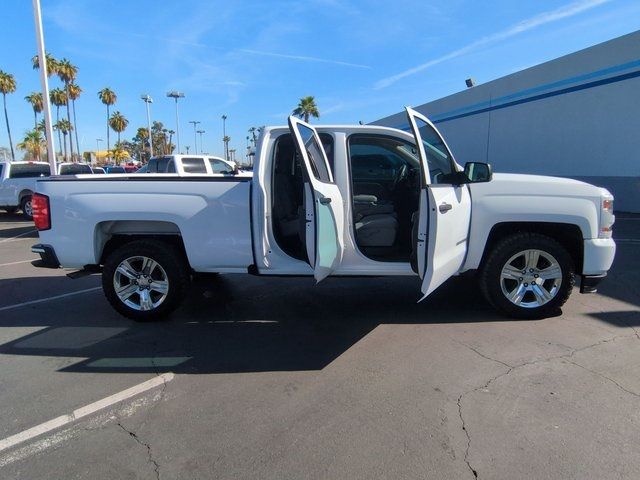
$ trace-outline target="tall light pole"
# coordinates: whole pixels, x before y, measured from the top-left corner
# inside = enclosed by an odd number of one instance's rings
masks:
[[[177,153],[180,154],[180,136],[178,108],[178,99],[185,97],[184,93],[176,91],[172,91],[167,93],[167,97],[174,98],[175,102],[176,120],[176,139]]]
[[[222,118],[223,124],[223,138],[224,150],[225,160],[229,161],[228,154],[228,149],[226,131],[226,123],[227,115],[223,114],[221,118]]]
[[[197,125],[201,123],[200,121],[190,121],[187,123],[193,124],[194,132],[194,153],[196,154],[198,153],[197,140]]]
[[[146,94],[142,94],[141,99],[145,102],[146,106],[147,119],[148,123],[148,135],[150,151],[150,157],[153,157],[153,153],[152,136],[151,129],[150,108],[150,104],[154,102],[150,95]]]
[[[53,131],[51,116],[47,66],[46,55],[43,33],[40,0],[33,0],[34,17],[39,64],[40,76],[43,99],[45,131],[47,146],[47,156],[50,167],[51,176],[56,174],[56,162]]]
[[[204,153],[203,143],[202,136],[205,132],[204,130],[198,130],[197,132],[200,136],[200,149],[201,153]],[[197,148],[197,143],[196,146]]]

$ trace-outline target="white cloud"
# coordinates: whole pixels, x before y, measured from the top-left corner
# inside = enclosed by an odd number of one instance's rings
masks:
[[[342,66],[365,69],[371,69],[371,66],[346,62],[329,59],[325,59],[316,57],[293,55],[271,52],[248,49],[238,49],[237,52],[245,53],[255,55],[274,57],[307,62],[312,62],[327,63]]]
[[[571,17],[585,11],[610,1],[612,0],[581,0],[550,11],[545,12],[522,21],[504,30],[482,38],[454,51],[442,56],[406,70],[395,75],[382,79],[375,83],[374,88],[379,89],[385,88],[393,84],[402,79],[420,72],[428,68],[454,58],[456,58],[488,45],[496,43],[521,33],[552,22]]]

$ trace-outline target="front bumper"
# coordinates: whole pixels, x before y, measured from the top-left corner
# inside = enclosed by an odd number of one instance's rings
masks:
[[[615,256],[616,248],[616,244],[612,238],[605,239],[585,239],[584,242],[582,276],[599,276],[606,275],[612,264]]]
[[[32,265],[42,268],[48,268],[55,269],[60,268],[60,264],[54,250],[52,246],[48,245],[40,244],[36,244],[31,247],[31,251],[40,255],[40,260],[32,261]]]

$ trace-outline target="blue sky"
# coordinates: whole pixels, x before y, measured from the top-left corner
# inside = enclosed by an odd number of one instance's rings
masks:
[[[222,152],[222,114],[228,115],[227,130],[239,152],[244,150],[249,126],[283,124],[301,96],[314,95],[321,111],[320,123],[346,123],[369,122],[399,111],[405,105],[418,105],[463,89],[465,78],[472,77],[481,83],[639,29],[640,3],[636,0],[513,1],[429,0],[362,1],[322,0],[286,1],[184,0],[180,2],[151,1],[41,0],[47,48],[57,58],[66,57],[79,67],[78,82],[85,92],[77,103],[78,128],[82,150],[95,150],[96,138],[106,138],[105,111],[96,92],[107,85],[118,93],[116,108],[131,121],[123,138],[132,138],[137,127],[146,125],[146,112],[139,94],[148,93],[153,97],[152,118],[175,130],[173,102],[164,95],[173,88],[184,92],[187,97],[180,102],[181,145],[193,145],[193,129],[188,120],[202,121],[205,150],[213,154]],[[15,75],[19,90],[7,98],[14,143],[32,126],[33,113],[23,97],[39,88],[39,77],[29,61],[36,51],[32,5],[28,0],[9,0],[0,30],[0,68]],[[0,125],[0,146],[9,146],[3,120]]]

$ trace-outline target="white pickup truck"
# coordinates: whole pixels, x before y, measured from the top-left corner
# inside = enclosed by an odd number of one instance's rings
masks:
[[[158,157],[152,157],[149,161],[146,167],[145,173],[176,173],[180,176],[210,174],[234,174],[238,173],[238,168],[234,162],[227,161],[221,158],[212,156],[190,155],[166,155]]]
[[[31,197],[36,188],[37,179],[50,176],[50,168],[48,163],[44,162],[7,162],[5,163],[0,163],[0,208],[5,210],[9,213],[14,213],[21,208],[24,217],[31,219],[32,217]]]
[[[478,270],[478,281],[489,303],[509,316],[537,319],[557,312],[571,294],[577,276],[581,277],[581,293],[593,292],[612,264],[616,248],[612,238],[613,196],[604,189],[573,180],[550,177],[492,173],[488,164],[471,162],[459,167],[442,136],[425,116],[407,108],[412,133],[377,126],[311,126],[290,116],[289,127],[266,127],[259,140],[253,177],[221,176],[133,175],[113,181],[107,176],[58,177],[40,181],[34,199],[34,220],[42,242],[31,249],[41,255],[41,266],[101,270],[104,293],[117,312],[140,321],[168,314],[184,299],[193,272],[228,272],[261,275],[314,276],[318,282],[329,276],[418,276],[424,298],[450,277],[468,271]]]

